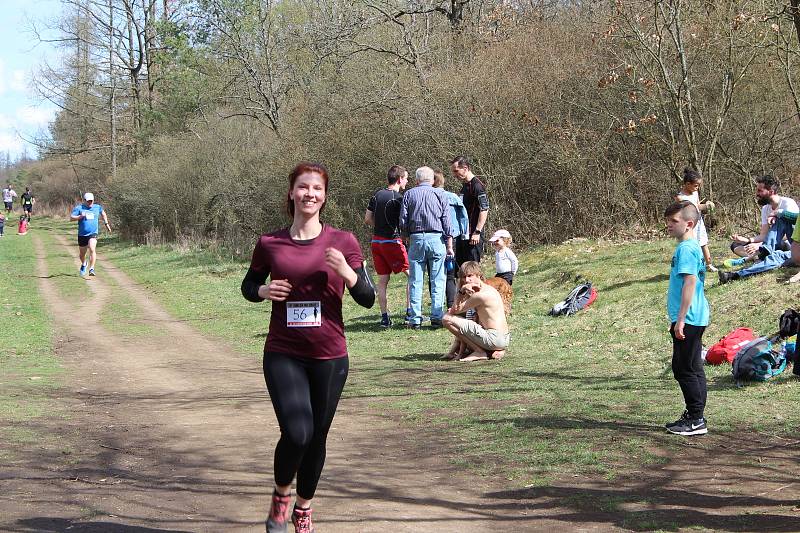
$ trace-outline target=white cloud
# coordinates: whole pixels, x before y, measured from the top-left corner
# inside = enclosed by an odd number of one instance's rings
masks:
[[[0,131],[0,152],[5,152],[7,151],[16,154],[22,153],[25,147],[25,143],[16,134],[5,131]]]
[[[1,113],[0,114],[0,131],[8,130],[13,129],[14,125],[11,119],[5,115]]]
[[[10,88],[15,91],[22,92],[27,92],[28,88],[27,80],[25,71],[21,70],[14,70],[12,73],[10,83]]]
[[[17,110],[16,115],[17,118],[23,125],[41,127],[45,126],[54,118],[55,112],[55,108],[45,108],[33,106],[27,106]]]

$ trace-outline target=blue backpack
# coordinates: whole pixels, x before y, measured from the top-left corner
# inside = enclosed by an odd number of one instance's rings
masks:
[[[766,381],[783,372],[787,364],[785,349],[782,345],[778,336],[771,337],[759,337],[742,347],[736,355],[732,364],[732,375],[738,386],[744,381]]]

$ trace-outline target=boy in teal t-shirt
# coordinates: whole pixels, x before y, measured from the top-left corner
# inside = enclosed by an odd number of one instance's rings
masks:
[[[682,416],[674,422],[665,426],[670,433],[689,436],[708,433],[704,412],[707,395],[707,388],[702,357],[702,335],[709,322],[709,307],[704,292],[704,284],[706,267],[702,251],[694,231],[700,215],[695,205],[687,200],[671,204],[664,213],[668,233],[679,241],[672,258],[669,286],[667,294],[667,311],[671,324],[670,331],[673,341],[672,371],[682,391],[686,407]]]

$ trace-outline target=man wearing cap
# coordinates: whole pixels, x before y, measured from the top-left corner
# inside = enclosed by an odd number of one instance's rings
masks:
[[[82,203],[77,205],[71,212],[70,221],[78,221],[78,242],[80,253],[81,266],[79,272],[81,276],[85,276],[87,272],[87,265],[89,276],[95,276],[96,248],[97,238],[99,231],[99,220],[102,216],[103,222],[110,234],[111,230],[106,214],[101,205],[94,203],[94,195],[89,192],[84,194]],[[87,248],[89,252],[88,262],[86,256]]]

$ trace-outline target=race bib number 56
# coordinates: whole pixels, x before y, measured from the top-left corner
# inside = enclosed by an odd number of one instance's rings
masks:
[[[293,328],[300,327],[319,327],[322,325],[321,302],[317,301],[301,301],[297,302],[286,302],[287,320],[287,327]]]

